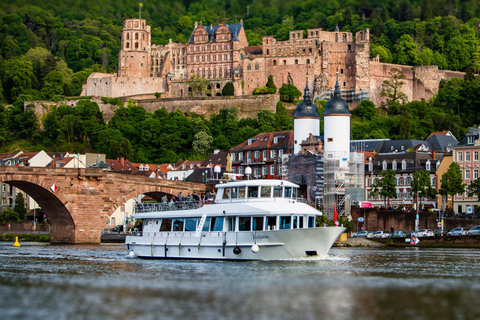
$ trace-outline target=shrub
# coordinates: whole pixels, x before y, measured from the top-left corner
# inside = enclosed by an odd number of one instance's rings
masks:
[[[292,102],[294,101],[301,96],[301,92],[292,84],[285,84],[280,88],[279,92],[281,95],[281,101]]]
[[[274,83],[273,76],[271,75],[268,76],[268,82],[267,80],[266,87],[268,88],[269,94],[275,94],[277,89],[277,88]]]
[[[233,96],[234,94],[234,86],[232,82],[229,82],[223,87],[222,91],[222,95],[225,96]]]
[[[268,94],[270,93],[270,89],[266,86],[262,86],[264,87],[256,88],[253,92],[254,95],[264,94]]]
[[[157,92],[154,93],[154,94],[157,99],[161,97],[161,93]]]

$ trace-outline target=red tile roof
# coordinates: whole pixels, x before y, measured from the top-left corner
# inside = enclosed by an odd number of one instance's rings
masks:
[[[273,148],[293,148],[294,142],[294,136],[293,131],[281,131],[277,132],[272,132],[262,133],[258,134],[252,138],[234,147],[230,151],[255,150],[263,150]],[[274,138],[278,136],[283,136],[283,138],[279,138],[277,143],[274,143]],[[249,146],[249,141],[252,143]]]

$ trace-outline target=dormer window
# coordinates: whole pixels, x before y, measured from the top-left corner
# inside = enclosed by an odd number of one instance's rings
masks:
[[[473,135],[467,135],[467,144],[469,145],[473,145],[475,141],[475,136]]]
[[[252,139],[248,139],[248,145],[251,145],[252,143]]]
[[[384,160],[382,163],[382,170],[387,170],[387,162]]]
[[[144,171],[149,171],[150,167],[149,168],[148,164],[144,166]]]
[[[139,171],[143,171],[144,169],[144,168],[143,164],[140,164],[139,169]]]
[[[392,164],[392,168],[393,170],[397,170],[397,164],[395,160],[393,160]]]
[[[236,154],[235,153],[231,153],[231,157],[232,161],[235,161],[236,159]]]
[[[370,161],[368,165],[368,169],[371,173],[373,170],[373,163]]]
[[[407,164],[406,166],[406,161],[404,160],[402,160],[402,170],[406,170]]]
[[[426,163],[425,167],[427,171],[430,171],[431,169],[431,164],[429,159]]]
[[[437,171],[440,165],[440,161],[437,161],[436,164],[436,169]]]

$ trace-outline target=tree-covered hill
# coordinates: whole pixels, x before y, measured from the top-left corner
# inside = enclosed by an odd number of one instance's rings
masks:
[[[238,120],[233,109],[226,110],[209,120],[197,115],[183,115],[177,112],[169,114],[161,110],[151,114],[133,104],[120,108],[112,121],[105,124],[96,104],[86,100],[76,108],[64,106],[54,109],[42,119],[42,131],[30,108],[23,108],[23,101],[41,99],[57,100],[65,96],[78,95],[88,76],[93,72],[116,72],[120,47],[120,37],[124,19],[138,17],[139,4],[137,0],[16,0],[0,1],[0,100],[12,106],[0,105],[0,151],[5,152],[17,148],[28,150],[46,149],[105,152],[111,157],[123,155],[142,162],[170,162],[180,158],[202,157],[207,150],[194,149],[211,140],[208,150],[217,147],[224,150],[261,131],[292,129],[291,120],[282,107],[277,115],[262,111],[257,119]],[[433,131],[450,130],[460,139],[469,127],[480,122],[477,104],[480,99],[480,85],[475,75],[480,69],[479,33],[477,29],[480,13],[479,1],[427,0],[355,0],[341,1],[319,0],[300,1],[288,0],[205,0],[201,1],[181,0],[144,0],[141,14],[152,28],[152,43],[165,45],[170,38],[177,42],[186,42],[197,20],[205,24],[236,23],[243,19],[250,46],[260,44],[263,35],[272,35],[279,40],[287,40],[289,31],[319,27],[332,31],[338,25],[341,30],[354,32],[367,28],[371,29],[371,56],[380,55],[380,61],[411,65],[438,65],[444,69],[468,71],[467,78],[442,82],[440,91],[432,101],[401,103],[393,102],[378,109],[366,100],[353,114],[352,138],[411,138],[424,139]]]

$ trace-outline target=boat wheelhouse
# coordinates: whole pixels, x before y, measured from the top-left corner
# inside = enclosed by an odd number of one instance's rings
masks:
[[[276,180],[244,180],[217,185],[217,194],[213,204],[177,204],[177,209],[165,204],[142,204],[136,207],[135,219],[143,219],[143,231],[127,236],[126,241],[127,250],[139,257],[203,259],[249,260],[272,260],[304,257],[314,255],[326,255],[337,238],[346,228],[340,227],[322,227],[317,225],[317,218],[323,214],[297,198],[298,185],[286,181]]]

